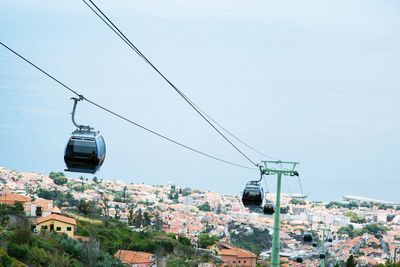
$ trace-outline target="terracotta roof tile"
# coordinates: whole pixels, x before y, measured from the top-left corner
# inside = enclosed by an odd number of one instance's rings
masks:
[[[38,224],[40,224],[46,221],[50,220],[54,220],[66,223],[68,224],[77,225],[76,220],[73,218],[67,217],[60,215],[56,214],[53,214],[43,217],[37,219],[36,222]]]
[[[256,255],[250,252],[240,248],[234,247],[235,248],[227,249],[222,249],[220,253],[221,255],[234,256],[242,258],[247,258],[256,257]]]
[[[14,194],[8,194],[4,195],[1,195],[0,198],[0,203],[6,202],[4,203],[10,202],[14,203],[15,202],[29,202],[30,200],[30,198],[22,195]]]
[[[126,264],[149,264],[149,265],[154,262],[153,256],[155,255],[149,253],[143,252],[124,250],[120,250],[115,253],[115,257],[116,257]]]

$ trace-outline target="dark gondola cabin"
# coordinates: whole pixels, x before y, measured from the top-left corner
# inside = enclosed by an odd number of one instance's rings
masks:
[[[320,253],[319,258],[321,259],[325,259],[326,255],[324,253]]]
[[[76,130],[72,135],[69,140],[65,149],[64,161],[65,161],[67,167],[66,171],[86,173],[94,174],[99,170],[102,165],[104,161],[106,152],[106,148],[105,143],[103,138],[99,132],[89,131],[82,131]]]
[[[261,207],[263,202],[264,194],[263,188],[260,185],[257,181],[249,181],[251,182],[247,183],[242,196],[242,201],[245,207],[250,207],[248,208],[257,207]]]
[[[296,257],[295,261],[298,263],[303,263],[303,257],[299,256],[297,257]]]
[[[303,235],[303,241],[307,243],[311,243],[313,240],[312,234],[308,232],[305,232]]]
[[[273,215],[275,210],[274,211],[274,207],[272,203],[270,202],[268,202],[264,205],[263,212],[266,215]]]

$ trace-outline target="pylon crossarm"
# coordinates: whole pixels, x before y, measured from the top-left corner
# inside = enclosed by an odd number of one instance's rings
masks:
[[[269,175],[280,174],[288,176],[298,176],[298,172],[294,170],[298,164],[299,166],[299,162],[281,161],[261,161],[264,166],[263,170],[262,170],[265,175]]]

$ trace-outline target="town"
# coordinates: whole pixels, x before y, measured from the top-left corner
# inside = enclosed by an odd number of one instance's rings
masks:
[[[178,238],[185,238],[191,247],[202,253],[210,255],[210,261],[203,266],[268,266],[270,255],[273,226],[273,216],[252,212],[243,206],[240,195],[230,196],[171,184],[163,185],[128,184],[121,181],[102,180],[95,177],[90,180],[83,177],[77,179],[64,177],[64,173],[53,172],[48,175],[30,172],[21,172],[0,168],[1,204],[14,205],[18,202],[23,205],[25,215],[29,219],[31,231],[35,234],[50,231],[85,241],[87,237],[79,235],[80,221],[102,216],[115,219],[127,225],[134,233],[156,229]],[[322,259],[326,266],[340,266],[350,260],[361,266],[375,266],[395,261],[397,249],[400,245],[400,205],[366,198],[346,196],[343,200],[328,203],[309,201],[306,196],[283,194],[281,206],[282,219],[281,232],[281,262],[283,266],[319,266]],[[118,249],[114,256],[124,263],[133,266],[163,266],[162,262],[151,252]],[[311,239],[305,242],[305,235],[309,235]]]

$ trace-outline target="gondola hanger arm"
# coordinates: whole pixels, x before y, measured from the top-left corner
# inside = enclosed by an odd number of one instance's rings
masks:
[[[94,129],[88,125],[87,126],[83,125],[77,124],[75,120],[75,116],[77,104],[80,101],[86,99],[81,95],[79,95],[79,98],[73,97],[71,97],[71,100],[74,100],[73,111],[72,109],[71,115],[72,121],[75,126],[80,130],[78,131],[90,131]]]

